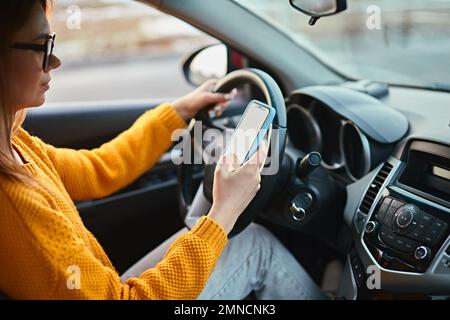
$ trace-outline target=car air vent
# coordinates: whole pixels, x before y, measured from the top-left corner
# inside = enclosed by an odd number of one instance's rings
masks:
[[[368,189],[359,208],[362,213],[368,214],[372,206],[374,201],[384,182],[391,171],[393,166],[386,162],[379,171],[373,180]]]

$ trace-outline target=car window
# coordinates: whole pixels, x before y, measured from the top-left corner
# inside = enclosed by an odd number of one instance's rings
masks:
[[[136,1],[102,0],[81,0],[73,1],[57,0],[55,4],[50,23],[57,35],[54,53],[62,60],[62,67],[52,72],[52,87],[47,96],[47,102],[53,103],[77,101],[148,99],[161,99],[179,96],[192,90],[192,86],[186,82],[182,73],[181,64],[185,56],[202,46],[219,42],[213,38],[182,21]]]

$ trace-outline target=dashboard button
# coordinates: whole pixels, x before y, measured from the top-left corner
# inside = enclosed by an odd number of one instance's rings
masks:
[[[424,234],[427,226],[422,222],[419,222],[417,225],[416,229],[414,229],[422,233],[423,234]]]
[[[421,218],[419,223],[422,223],[425,227],[425,228],[427,227],[433,222],[434,218],[434,217],[422,211],[421,214]]]
[[[417,246],[417,242],[413,241],[403,237],[397,236],[396,238],[395,236],[395,241],[393,247],[398,250],[407,253],[412,253],[415,249]]]
[[[405,240],[404,249],[405,249],[404,251],[408,253],[412,253],[417,246],[418,243],[412,240],[406,239]]]
[[[420,229],[420,230],[417,228],[409,234],[408,233],[408,237],[409,237],[415,240],[419,241],[423,241],[424,233],[424,231]]]
[[[390,231],[386,230],[384,238],[385,239],[381,238],[383,242],[387,245],[392,247],[396,247],[396,241],[395,243],[396,238],[394,233]]]
[[[394,199],[393,199],[390,205],[390,206],[395,208],[397,209],[403,205],[404,205],[404,202]]]
[[[379,235],[380,241],[381,239],[384,243],[385,242],[387,234],[386,229],[387,228],[384,227],[380,228]]]
[[[393,240],[395,240],[395,248],[399,249],[399,250],[403,248],[405,244],[405,242],[402,237],[397,237]]]
[[[414,252],[415,248],[418,246],[418,242],[401,236],[397,235],[392,231],[383,225],[379,230],[379,239],[386,245],[398,251],[410,254]]]
[[[393,199],[389,197],[385,197],[382,203],[383,204],[387,206],[389,206],[392,200]]]
[[[437,242],[440,238],[442,234],[446,227],[446,225],[443,221],[437,220],[432,224],[432,226],[428,228],[425,234],[424,239],[427,243],[433,244]]]
[[[358,287],[360,287],[364,279],[364,275],[363,266],[358,257],[356,256],[355,255],[352,259],[352,269],[358,285]]]
[[[386,239],[387,239],[389,243],[394,243],[395,237],[395,235],[391,232],[387,232]]]
[[[383,221],[387,226],[391,226],[392,224],[392,220],[395,213],[397,209],[393,207],[389,207],[387,212],[385,216],[384,217]]]
[[[434,226],[433,226],[428,229],[427,234],[428,234],[435,238],[439,238],[442,233],[442,229],[435,228]]]
[[[426,243],[431,244],[433,244],[436,240],[436,238],[431,235],[427,233],[427,234],[424,235],[423,239]]]
[[[390,244],[394,239],[393,233],[386,227],[384,225],[382,228],[381,226],[379,233],[379,237],[382,242],[386,244]],[[388,237],[389,234],[389,239]]]
[[[377,213],[376,217],[379,222],[382,222],[386,213],[388,209],[388,206],[385,204],[383,202],[379,209]]]
[[[438,230],[439,232],[443,232],[446,228],[447,227],[447,223],[445,223],[445,222],[438,219],[433,223],[433,224],[431,228]]]

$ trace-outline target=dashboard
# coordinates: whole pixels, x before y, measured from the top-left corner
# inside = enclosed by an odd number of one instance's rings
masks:
[[[349,197],[361,191],[355,189],[364,185],[365,190],[361,197],[348,203],[346,209],[347,221],[351,226],[355,238],[354,245],[348,261],[348,265],[357,287],[362,291],[366,289],[365,284],[366,276],[363,271],[370,266],[376,267],[381,277],[384,290],[395,292],[410,292],[441,295],[450,293],[450,180],[441,174],[437,175],[435,168],[450,168],[450,146],[432,141],[414,139],[410,141],[399,157],[391,156],[372,174],[350,188]],[[352,203],[357,204],[357,208],[351,208]]]
[[[310,235],[326,243],[329,248],[347,255],[339,296],[346,299],[362,299],[387,294],[414,296],[421,298],[433,296],[450,297],[450,93],[392,86],[385,90],[373,90],[376,94],[345,86],[326,85],[307,87],[292,91],[285,99],[287,115],[287,141],[280,176],[280,187],[275,192],[269,208],[261,213],[260,217],[269,222]],[[301,166],[308,155],[321,155],[320,165],[306,174]],[[344,251],[336,235],[340,232],[339,228],[345,231]],[[374,276],[380,283],[374,289],[368,287]]]
[[[335,86],[316,86],[294,91],[286,100],[288,127],[288,149],[300,150],[304,155],[317,150],[322,156],[321,167],[333,178],[340,181],[346,192],[344,219],[352,233],[352,246],[347,258],[340,295],[348,300],[366,296],[369,290],[367,282],[373,271],[379,276],[382,290],[387,292],[412,293],[431,295],[450,295],[450,97],[447,93],[401,88],[390,88],[386,94],[376,97],[347,88]]]
[[[288,134],[290,142],[297,148],[307,153],[314,151],[320,152],[322,157],[322,167],[342,180],[348,182],[354,182],[366,175],[391,153],[396,142],[406,135],[409,127],[407,119],[399,112],[387,106],[377,99],[366,94],[343,87],[329,86],[314,86],[293,92],[289,98],[287,104]]]

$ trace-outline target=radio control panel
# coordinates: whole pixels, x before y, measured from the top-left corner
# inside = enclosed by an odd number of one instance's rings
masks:
[[[446,217],[433,208],[426,208],[417,203],[410,203],[399,196],[391,193],[380,200],[375,209],[370,220],[365,226],[363,238],[368,248],[372,251],[373,255],[381,265],[387,268],[400,271],[425,272],[431,261],[449,235],[449,229]]]

